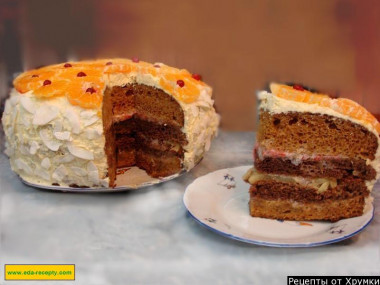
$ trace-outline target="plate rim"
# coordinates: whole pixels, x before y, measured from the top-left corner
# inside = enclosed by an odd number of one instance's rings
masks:
[[[242,167],[252,167],[252,165],[243,165],[230,168],[222,168],[206,174],[197,178],[191,183],[186,187],[183,197],[182,202],[185,207],[188,214],[199,224],[205,228],[226,238],[239,241],[244,243],[257,245],[262,246],[280,248],[304,248],[322,246],[327,245],[345,240],[350,238],[364,230],[372,221],[374,217],[375,209],[374,203],[372,203],[372,211],[371,216],[367,222],[362,226],[355,231],[343,236],[318,242],[294,243],[280,243],[249,239],[237,236],[227,232],[217,229],[206,223],[201,220],[192,213],[189,209],[185,201],[188,190],[193,183],[197,180],[213,173],[223,170],[227,170],[234,169]],[[339,220],[341,221],[350,219],[351,218]]]
[[[184,168],[181,171],[172,175],[165,177],[161,178],[157,178],[157,180],[152,182],[145,182],[141,184],[136,187],[128,186],[119,186],[114,188],[108,187],[95,187],[81,188],[61,186],[37,184],[28,181],[24,179],[19,175],[17,175],[22,182],[26,185],[30,186],[39,190],[44,190],[53,192],[76,193],[113,193],[131,191],[137,190],[151,186],[152,186],[175,179],[181,176],[187,172]]]

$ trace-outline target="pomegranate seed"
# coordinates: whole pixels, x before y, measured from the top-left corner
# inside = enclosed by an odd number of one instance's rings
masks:
[[[40,76],[35,74],[31,76],[33,77],[31,78],[36,78]]]
[[[71,67],[73,66],[69,63],[65,63],[64,66],[66,68]]]
[[[133,57],[132,60],[133,62],[138,63],[139,62],[139,58],[137,57]]]
[[[88,76],[83,72],[79,72],[77,75],[77,77],[83,77]]]
[[[107,62],[106,65],[112,65],[112,62]]]
[[[303,91],[306,90],[300,85],[296,84],[294,86],[293,84],[293,88],[296,90]]]
[[[201,75],[197,74],[192,74],[192,78],[194,78],[194,79],[199,81],[200,79],[201,81]]]
[[[181,87],[181,88],[184,87],[185,84],[183,80],[177,80],[177,85]]]
[[[43,86],[50,85],[52,82],[50,80],[46,80],[43,82]]]
[[[92,94],[96,92],[96,90],[92,87],[86,89],[86,93],[91,93]]]

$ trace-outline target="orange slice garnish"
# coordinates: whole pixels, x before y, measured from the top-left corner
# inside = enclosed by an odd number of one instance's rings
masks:
[[[200,91],[196,84],[194,84],[194,80],[191,78],[191,74],[182,73],[169,73],[162,76],[164,77],[160,81],[160,85],[168,92],[172,94],[179,100],[185,103],[191,103],[197,100],[200,94]],[[179,81],[183,81],[183,86],[178,84]]]
[[[32,70],[22,74],[15,78],[13,82],[15,88],[18,92],[23,93],[40,88],[43,84],[44,81],[50,79],[54,76],[55,73],[53,71],[49,71],[41,72],[37,70]]]
[[[328,95],[315,93],[305,90],[297,90],[290,86],[274,83],[270,83],[270,89],[273,94],[281,98],[288,100],[310,104],[315,104],[320,106],[329,108],[341,114],[346,115],[350,117],[366,123],[372,125],[380,134],[380,124],[374,116],[368,111],[363,107],[357,103],[349,99],[344,98],[332,99]]]
[[[71,82],[67,90],[67,98],[71,104],[80,106],[84,108],[99,108],[102,103],[103,95],[104,83],[100,81],[95,81],[90,78],[84,80],[75,80]]]
[[[49,98],[61,96],[64,96],[66,93],[70,82],[67,80],[46,80],[47,84],[45,82],[38,88],[34,90],[34,93],[37,98]]]
[[[90,68],[87,66],[74,66],[70,68],[61,69],[59,76],[66,79],[71,80],[88,80],[89,77],[95,78],[99,78],[97,79],[100,80],[102,73],[102,69],[98,68]]]
[[[114,63],[111,65],[109,65],[104,68],[104,72],[105,74],[120,73],[127,73],[136,72],[137,70],[137,66],[129,63]]]
[[[183,80],[185,84],[183,87],[177,87],[177,91],[179,95],[179,97],[178,99],[186,103],[191,103],[195,101],[196,101],[200,94],[200,90],[199,89],[190,78],[184,78]]]

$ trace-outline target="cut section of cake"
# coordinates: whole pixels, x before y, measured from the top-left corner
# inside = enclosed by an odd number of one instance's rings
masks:
[[[371,201],[370,193],[380,172],[380,141],[379,136],[380,124],[370,113],[358,104],[348,99],[331,99],[327,95],[313,93],[298,85],[290,86],[272,83],[270,87],[271,92],[263,91],[259,93],[260,104],[259,125],[254,151],[254,167],[245,174],[244,180],[251,184],[249,206],[251,215],[257,217],[291,220],[327,220],[332,221],[362,215],[366,204]]]
[[[134,59],[108,59],[91,61],[71,62],[48,66],[22,73],[14,81],[14,88],[6,103],[2,121],[6,137],[6,153],[10,158],[11,168],[26,181],[35,184],[80,187],[114,187],[118,169],[133,166],[142,169],[149,175],[156,178],[166,177],[192,168],[202,159],[217,131],[219,119],[213,106],[212,89],[197,77],[183,69],[178,69],[159,63],[152,64]]]

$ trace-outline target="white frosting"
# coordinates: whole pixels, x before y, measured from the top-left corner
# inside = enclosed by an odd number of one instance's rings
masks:
[[[57,182],[62,186],[73,184],[92,187],[108,186],[106,155],[104,151],[105,138],[103,132],[102,119],[97,116],[97,110],[89,110],[70,104],[65,96],[48,99],[39,99],[31,92],[21,94],[13,89],[10,97],[6,102],[2,120],[6,136],[5,153],[9,156],[12,169],[25,180],[32,183],[50,185]],[[212,91],[209,86],[201,86],[200,95],[194,103],[186,103],[176,100],[182,108],[184,113],[184,126],[182,130],[185,134],[188,144],[184,147],[185,151],[183,165],[186,170],[190,170],[202,157],[204,152],[208,150],[212,139],[216,134],[220,118],[213,108]],[[129,83],[143,84],[165,90],[159,83],[159,78],[148,74],[130,73],[128,74],[104,74],[103,79],[106,86],[122,86]]]
[[[367,160],[367,164],[372,166],[375,170],[377,174],[376,179],[371,181],[366,181],[366,184],[369,190],[371,191],[376,181],[380,176],[380,139],[379,134],[376,130],[372,125],[368,123],[348,116],[340,113],[330,108],[320,106],[316,104],[311,104],[288,100],[278,97],[273,94],[266,91],[262,91],[258,93],[258,97],[261,101],[260,105],[260,109],[266,110],[271,113],[303,112],[307,112],[315,114],[324,114],[348,120],[352,122],[362,126],[375,135],[378,141],[378,146],[376,154],[374,160]]]
[[[6,136],[6,148],[5,152],[10,158],[10,163],[13,170],[20,175],[23,179],[32,183],[47,185],[58,183],[62,186],[73,184],[92,187],[108,185],[106,157],[104,151],[104,141],[102,121],[97,115],[95,111],[84,111],[81,107],[71,105],[65,97],[58,97],[47,100],[38,99],[30,92],[20,95],[16,90],[12,90],[10,98],[7,100],[2,120],[3,125]],[[85,132],[82,126],[86,126],[88,120],[92,120]],[[88,132],[93,132],[98,135],[88,136]],[[97,120],[93,119],[95,114]]]

